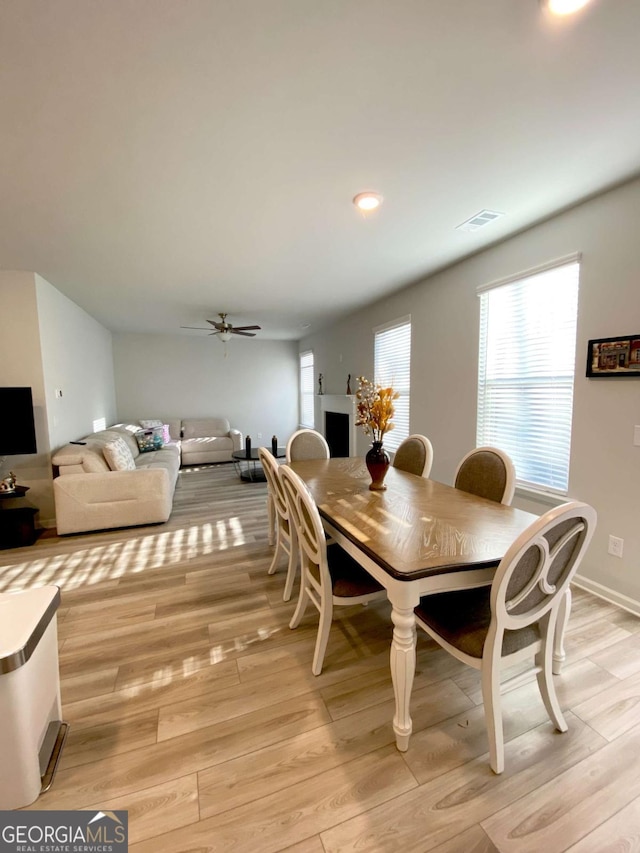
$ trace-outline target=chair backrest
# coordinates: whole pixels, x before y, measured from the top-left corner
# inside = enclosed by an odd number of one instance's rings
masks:
[[[302,568],[308,570],[312,567],[317,567],[316,571],[311,573],[319,578],[323,584],[328,583],[328,589],[332,589],[327,564],[327,547],[325,534],[320,515],[315,501],[309,492],[303,480],[287,465],[282,465],[279,472],[288,504],[289,516],[294,526],[299,544]]]
[[[596,509],[582,502],[571,501],[550,510],[538,519],[513,542],[497,568],[491,591],[492,630],[498,631],[498,637],[506,630],[518,630],[539,621],[552,609],[557,611],[560,601],[580,563],[594,533],[597,519]]]
[[[267,448],[261,447],[258,450],[259,458],[266,477],[268,488],[272,498],[274,506],[279,517],[288,521],[288,507],[285,493],[281,481],[279,471],[279,466],[271,452]]]
[[[305,428],[297,431],[290,437],[286,447],[286,462],[309,459],[327,459],[331,456],[328,444],[323,435],[315,430]]]
[[[393,467],[427,478],[429,475],[433,461],[433,448],[431,442],[426,436],[419,434],[412,434],[402,442],[396,451],[394,456]]]
[[[474,449],[465,455],[460,462],[456,471],[454,481],[455,488],[507,505],[511,504],[515,489],[515,468],[509,456],[503,451],[497,448],[484,446]]]

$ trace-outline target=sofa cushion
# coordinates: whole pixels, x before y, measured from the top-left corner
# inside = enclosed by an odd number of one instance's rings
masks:
[[[182,424],[181,419],[165,419],[163,423],[169,427],[170,440],[173,441],[179,442],[181,438],[182,432]]]
[[[129,448],[134,459],[136,459],[140,452],[135,438],[135,434],[140,431],[140,425],[136,423],[120,423],[108,428],[107,432],[114,433],[121,436],[125,441]]]
[[[136,470],[152,468],[165,468],[168,474],[172,492],[175,486],[179,471],[181,459],[179,447],[173,443],[169,445],[164,445],[158,450],[147,452],[142,454],[135,460]]]
[[[220,417],[213,417],[198,419],[194,418],[190,419],[183,419],[182,424],[182,435],[184,439],[195,438],[202,438],[228,436],[230,429],[230,424],[228,419]]]
[[[112,471],[135,470],[136,466],[133,457],[125,440],[121,436],[117,436],[104,444],[103,453],[109,467]]]
[[[224,451],[229,454],[229,458],[234,449],[233,442],[231,438],[227,436],[219,437],[212,437],[207,437],[188,439],[183,439],[181,445],[183,457],[195,452],[198,453],[205,453],[211,451]]]

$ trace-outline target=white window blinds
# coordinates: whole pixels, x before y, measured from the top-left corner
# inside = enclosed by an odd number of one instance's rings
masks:
[[[477,446],[494,445],[506,451],[514,462],[518,484],[565,495],[568,489],[579,277],[579,259],[575,256],[523,275],[518,278],[481,289]]]
[[[374,330],[374,360],[375,382],[385,387],[390,386],[400,393],[399,399],[395,401],[394,429],[384,435],[384,447],[392,451],[397,449],[402,440],[409,436],[410,404],[410,364],[411,342],[411,317],[406,317]]]
[[[304,427],[315,428],[314,399],[314,359],[313,352],[308,351],[299,354],[300,374],[299,380],[300,410],[300,424]]]

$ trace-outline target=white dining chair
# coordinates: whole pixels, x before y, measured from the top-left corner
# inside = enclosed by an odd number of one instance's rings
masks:
[[[287,572],[283,594],[283,601],[289,601],[291,597],[297,568],[298,554],[295,529],[290,520],[287,501],[280,478],[279,466],[271,451],[261,446],[258,450],[259,457],[267,482],[269,497],[273,511],[275,530],[275,550],[272,561],[268,570],[269,575],[274,574],[282,554],[288,556]]]
[[[301,620],[310,601],[319,612],[320,616],[312,666],[313,675],[320,675],[329,638],[334,606],[361,604],[386,598],[386,591],[373,577],[336,543],[328,545],[317,505],[301,479],[289,466],[285,465],[280,468],[281,481],[287,498],[290,518],[295,526],[299,548],[301,572],[299,597],[295,611],[290,623],[290,628],[295,629]]]
[[[285,455],[287,464],[293,461],[309,459],[328,459],[330,456],[330,450],[327,442],[323,435],[314,429],[304,428],[293,433],[287,442]]]
[[[456,470],[454,478],[454,486],[459,489],[510,506],[515,490],[515,469],[511,458],[503,451],[498,448],[487,446],[472,449],[461,460]]]
[[[560,732],[568,729],[556,693],[552,674],[554,637],[562,600],[591,540],[596,524],[596,511],[589,505],[573,501],[551,509],[528,527],[512,544],[498,566],[492,585],[479,588],[447,592],[424,596],[415,611],[417,625],[455,658],[480,671],[491,768],[497,775],[504,770],[504,742],[501,707],[501,669],[532,657],[539,689],[549,717]]]
[[[433,462],[433,448],[431,442],[426,436],[419,434],[412,434],[402,441],[395,453],[392,467],[427,478],[428,478]]]

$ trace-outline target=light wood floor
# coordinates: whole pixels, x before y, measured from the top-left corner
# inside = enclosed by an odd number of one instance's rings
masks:
[[[556,682],[569,725],[566,735],[555,732],[545,713],[533,680],[505,693],[506,772],[498,778],[489,769],[478,677],[420,635],[418,665],[412,703],[414,733],[407,754],[397,752],[391,724],[393,701],[388,664],[390,625],[388,604],[343,610],[333,625],[323,674],[315,679],[310,668],[317,619],[310,612],[296,632],[287,627],[295,602],[282,603],[284,571],[266,576],[272,552],[267,543],[265,485],[239,483],[230,465],[182,472],[171,519],[166,525],[61,538],[47,532],[33,547],[0,552],[0,590],[55,583],[63,589],[58,619],[64,716],[72,727],[52,789],[32,806],[39,809],[128,809],[132,852],[217,851],[240,853],[359,851],[482,853],[517,851],[591,853],[640,850],[640,619],[576,590],[567,643],[568,662]]]

